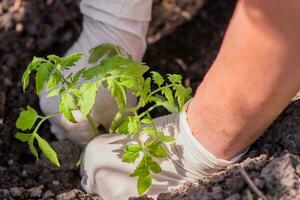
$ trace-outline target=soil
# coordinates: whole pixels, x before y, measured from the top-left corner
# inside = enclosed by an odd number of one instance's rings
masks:
[[[78,8],[79,0],[23,0],[19,1],[1,0],[0,6],[0,129],[0,199],[101,199],[85,193],[80,189],[80,181],[78,171],[75,166],[79,156],[80,149],[68,141],[58,141],[51,135],[47,124],[43,127],[42,136],[52,143],[56,150],[65,154],[59,154],[63,164],[62,168],[56,168],[49,165],[43,157],[36,162],[27,147],[14,139],[15,130],[14,123],[19,113],[28,103],[38,109],[38,101],[31,87],[28,93],[23,93],[21,86],[21,74],[34,55],[43,56],[51,53],[61,55],[68,49],[80,34],[82,17]],[[291,103],[258,141],[253,144],[241,163],[237,164],[207,180],[200,180],[196,183],[187,183],[178,190],[159,195],[158,199],[226,199],[230,200],[249,199],[259,199],[242,174],[239,166],[243,167],[256,187],[265,195],[277,199],[300,199],[300,101]],[[230,0],[208,0],[202,7],[202,0],[154,0],[153,19],[150,25],[148,40],[149,45],[145,57],[145,62],[163,74],[172,73],[179,73],[183,75],[185,83],[195,89],[202,79],[212,63],[220,46],[224,33],[234,9],[236,1]],[[141,197],[137,199],[147,199],[147,197]]]

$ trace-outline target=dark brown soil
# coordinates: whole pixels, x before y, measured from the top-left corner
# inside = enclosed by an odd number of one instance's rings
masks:
[[[27,146],[18,142],[13,137],[15,133],[14,122],[20,110],[28,104],[34,105],[38,109],[38,103],[32,87],[25,95],[21,89],[21,74],[30,60],[35,55],[42,56],[52,53],[62,55],[77,38],[81,30],[81,17],[78,7],[79,0],[22,0],[20,6],[9,0],[1,0],[0,5],[0,167],[0,199],[100,199],[97,197],[89,195],[80,190],[78,170],[74,166],[80,150],[69,142],[54,142],[53,144],[58,151],[64,150],[64,156],[60,158],[65,161],[61,168],[55,168],[47,164],[43,158],[36,163],[29,152]],[[201,10],[202,0],[154,0],[153,20],[150,26],[148,41],[149,45],[145,58],[145,62],[162,73],[179,73],[184,76],[185,84],[196,88],[209,68],[215,57],[220,45],[225,30],[234,9],[235,1],[231,0],[207,0]],[[243,166],[255,185],[265,194],[277,199],[300,199],[300,102],[293,102],[272,125],[266,132],[250,149],[241,165]],[[160,195],[158,199],[228,199],[232,200],[258,198],[241,174],[237,164],[208,180],[200,181],[196,184],[188,183],[179,190]],[[51,141],[55,141],[46,124],[43,128],[43,137]]]

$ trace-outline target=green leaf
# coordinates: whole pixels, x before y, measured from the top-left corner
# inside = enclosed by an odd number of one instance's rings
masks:
[[[177,74],[169,74],[167,75],[169,80],[172,84],[181,84],[182,78],[182,76]]]
[[[28,66],[24,73],[23,72],[22,80],[23,86],[23,90],[24,92],[27,87],[29,83],[29,77],[32,71],[36,69],[40,64],[42,61],[42,59],[37,57],[34,57],[32,61]]]
[[[43,89],[46,81],[47,82],[48,82],[50,74],[52,69],[52,65],[49,63],[43,63],[37,68],[37,72],[35,77],[36,89],[36,93],[39,94]]]
[[[148,154],[144,154],[143,158],[142,159],[137,166],[135,170],[132,174],[130,174],[131,177],[140,176],[146,176],[150,174],[149,163],[150,161],[151,163],[152,158]]]
[[[75,97],[80,98],[82,94],[79,90],[79,89],[74,88],[70,88],[69,91],[71,93],[75,95],[73,96],[77,96]]]
[[[171,136],[163,136],[161,139],[161,141],[166,142],[171,142],[175,141],[175,138]]]
[[[127,146],[128,151],[135,152],[137,152],[141,150],[142,149],[140,145],[138,144],[131,144]]]
[[[153,161],[151,162],[150,162],[149,166],[150,170],[154,173],[160,173],[162,170],[158,163],[154,161]]]
[[[105,56],[111,57],[119,54],[120,50],[120,47],[116,45],[110,44],[103,44],[99,45],[90,50],[90,56],[88,61],[89,63],[93,63],[97,62],[97,61]]]
[[[35,123],[39,116],[38,114],[32,107],[28,106],[27,105],[27,110],[22,111],[19,115],[19,116],[16,122],[16,127],[24,131],[24,130],[31,129]]]
[[[167,156],[167,152],[166,151],[162,145],[161,142],[157,141],[152,141],[146,144],[147,148],[148,146],[149,152],[150,154],[155,157],[159,158],[163,158]]]
[[[18,132],[17,134],[16,132],[15,138],[21,141],[22,142],[27,142],[32,138],[32,134],[30,134]]]
[[[61,78],[59,74],[55,72],[51,74],[49,78],[49,80],[47,84],[47,90],[50,90],[57,86],[57,85],[60,81]]]
[[[133,116],[128,116],[124,118],[120,125],[116,130],[116,133],[121,134],[135,134],[140,132],[140,123],[139,119]]]
[[[166,98],[170,104],[174,104],[174,100],[173,96],[172,91],[169,87],[163,87],[161,91],[162,93]]]
[[[131,144],[127,146],[122,157],[122,161],[125,162],[130,163],[134,163],[139,156],[140,154],[141,148],[139,144]]]
[[[75,75],[73,75],[72,80],[73,83],[76,83],[79,79],[84,73],[86,70],[86,68],[84,68],[75,73]]]
[[[143,89],[144,91],[145,96],[146,95],[151,92],[151,78],[150,79],[149,77],[145,80]]]
[[[150,124],[154,122],[153,121],[151,118],[146,117],[142,119],[141,122],[142,123],[146,124]]]
[[[145,194],[150,188],[152,183],[152,179],[151,175],[148,175],[144,177],[140,176],[138,177],[137,186],[138,194],[141,195]]]
[[[161,136],[157,134],[161,134],[161,132],[158,132],[155,127],[156,126],[144,126],[143,129],[143,133],[145,133],[151,136],[158,137],[159,137]]]
[[[54,89],[49,92],[48,92],[46,97],[51,97],[59,95],[61,92],[62,90],[63,92],[64,88],[56,88]]]
[[[71,95],[67,93],[62,95],[61,95],[59,107],[59,112],[62,112],[67,119],[71,122],[76,123],[76,121],[72,113],[72,109],[73,111],[75,108],[74,100],[73,99]]]
[[[62,62],[60,64],[64,67],[75,66],[75,63],[80,60],[83,56],[83,54],[79,53],[74,53],[72,54],[71,54],[67,56],[62,58]]]
[[[58,56],[54,55],[48,55],[47,58],[54,63],[54,64],[58,66],[56,67],[59,72],[62,68],[64,69],[68,69],[72,66],[75,66],[75,63],[82,58],[83,54],[78,53],[74,53],[62,58]]]
[[[169,102],[164,100],[157,95],[155,97],[153,96],[149,97],[149,101],[155,102],[158,106],[162,106],[170,112],[172,113],[179,112],[179,111],[178,107],[174,104],[172,104]]]
[[[54,55],[48,55],[47,58],[51,61],[56,64],[61,64],[62,62],[62,58],[58,56]]]
[[[186,96],[186,92],[184,87],[180,85],[174,85],[175,92],[175,96],[177,99],[178,105],[180,110],[182,110],[183,107],[185,102]]]
[[[106,68],[104,68],[104,67],[100,65],[96,65],[96,66],[91,67],[84,72],[83,71],[83,76],[86,80],[90,80],[94,78],[95,77],[104,77],[104,76],[107,72]]]
[[[97,95],[98,87],[97,82],[93,82],[91,83],[86,83],[82,85],[79,89],[80,95],[79,99],[78,104],[80,107],[80,111],[81,111],[83,115],[87,116],[95,103],[96,95]]]
[[[160,87],[164,82],[164,79],[163,78],[158,72],[152,71],[151,74],[152,74],[152,78],[155,84],[156,84]]]
[[[36,137],[39,147],[47,159],[52,162],[52,163],[58,167],[60,166],[57,156],[56,152],[53,149],[48,143],[48,142],[41,137],[37,134]]]
[[[124,110],[126,107],[127,103],[127,99],[126,92],[123,86],[118,83],[118,82],[113,79],[108,79],[107,82],[108,88],[111,92],[111,94],[115,99],[116,101],[120,112],[124,111]]]
[[[28,142],[29,148],[31,152],[36,158],[37,160],[38,158],[38,154],[36,149],[33,143],[34,143],[35,138],[33,136]]]

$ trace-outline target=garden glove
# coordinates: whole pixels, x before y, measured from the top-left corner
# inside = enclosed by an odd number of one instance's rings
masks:
[[[111,43],[119,45],[127,52],[132,55],[134,60],[141,61],[146,49],[146,35],[151,15],[152,0],[83,0],[80,5],[81,11],[84,15],[83,20],[83,29],[78,39],[67,52],[66,55],[76,52],[84,53],[84,58],[76,63],[76,66],[70,69],[68,73],[77,71],[85,67],[89,66],[88,61],[89,50],[98,45],[104,43]],[[51,125],[51,131],[55,134],[58,139],[69,139],[79,144],[84,145],[95,136],[86,118],[78,110],[73,113],[77,123],[71,123],[62,115],[50,119]],[[91,115],[97,126],[101,124],[108,129],[109,126],[118,110],[115,100],[105,88],[101,86],[100,91],[97,95],[95,104],[91,112]],[[46,93],[40,94],[40,104],[42,111],[46,114],[50,114],[58,111],[59,99],[55,97],[46,98]],[[128,94],[128,106],[134,106],[136,102],[136,98],[132,94]]]
[[[169,154],[167,158],[156,159],[162,168],[162,173],[153,174],[152,185],[151,189],[147,193],[148,196],[156,198],[158,194],[177,188],[187,181],[194,181],[213,174],[240,160],[243,154],[241,154],[229,161],[216,158],[215,156],[202,146],[192,133],[188,125],[186,112],[172,114],[154,119],[154,122],[157,129],[163,131],[165,135],[171,136],[176,139],[174,142],[165,144],[165,148]],[[131,139],[127,136],[111,134],[97,136],[86,147],[81,168],[82,179],[81,184],[86,192],[99,195],[105,200],[126,200],[130,197],[137,196],[137,178],[128,176],[134,171],[136,165],[141,159],[141,154],[134,165],[122,162],[121,157],[122,148],[130,142],[139,142],[138,137]]]

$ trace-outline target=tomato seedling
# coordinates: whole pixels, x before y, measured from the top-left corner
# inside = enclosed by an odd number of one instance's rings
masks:
[[[35,73],[35,89],[37,94],[43,91],[47,93],[47,97],[59,96],[59,108],[57,112],[46,116],[39,115],[37,111],[28,105],[25,110],[21,112],[16,122],[16,127],[22,131],[17,133],[15,137],[21,141],[27,143],[33,155],[38,159],[38,153],[36,147],[35,141],[46,158],[56,166],[60,166],[58,158],[56,153],[50,145],[39,134],[39,129],[43,122],[52,117],[63,114],[70,122],[77,123],[72,112],[78,110],[86,117],[96,137],[99,133],[98,130],[90,114],[92,108],[95,103],[96,95],[99,91],[101,85],[109,90],[117,103],[118,111],[114,118],[109,129],[109,133],[124,134],[131,138],[132,135],[146,136],[146,140],[141,139],[138,143],[134,141],[128,145],[124,146],[122,161],[136,165],[134,172],[129,176],[138,177],[137,188],[139,194],[141,195],[147,192],[151,186],[152,178],[152,173],[160,173],[162,170],[156,159],[167,158],[167,151],[165,150],[164,143],[173,142],[174,138],[166,135],[161,131],[157,130],[153,122],[151,115],[151,111],[158,107],[163,107],[170,112],[179,112],[182,108],[184,104],[190,97],[191,89],[187,88],[182,85],[182,76],[174,74],[168,74],[165,80],[158,72],[152,71],[150,77],[144,78],[144,74],[149,70],[149,67],[143,63],[136,62],[118,46],[110,44],[102,44],[90,50],[89,63],[94,66],[84,68],[74,73],[67,73],[83,55],[79,53],[72,54],[65,57],[59,57],[55,55],[50,55],[45,58],[34,57],[32,61],[28,66],[22,77],[23,91],[28,87],[30,74]],[[133,107],[127,107],[127,92],[132,92],[138,99],[137,105]],[[141,162],[136,163],[137,158],[141,156]],[[122,117],[125,112],[131,115]]]

